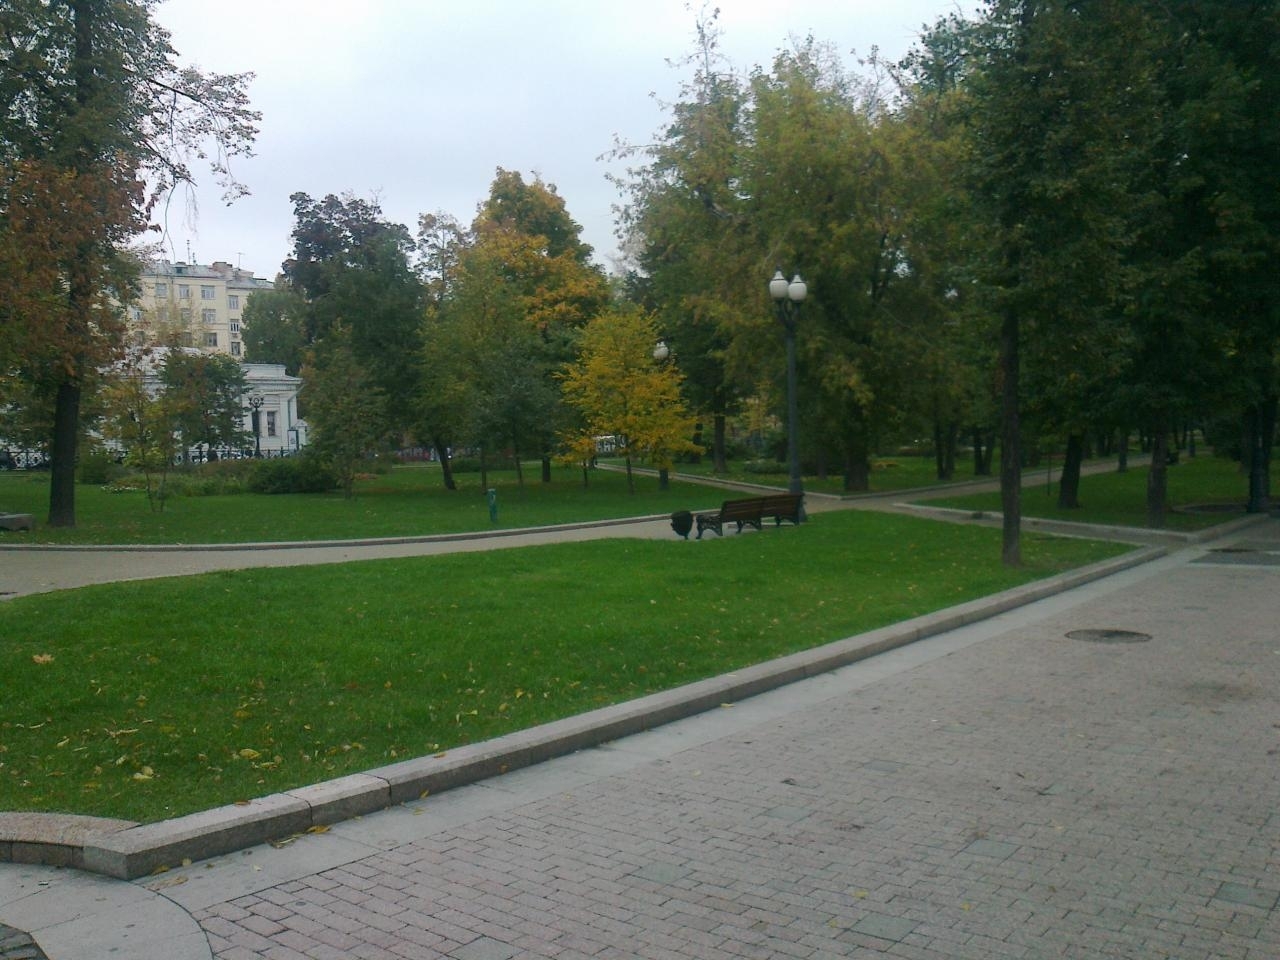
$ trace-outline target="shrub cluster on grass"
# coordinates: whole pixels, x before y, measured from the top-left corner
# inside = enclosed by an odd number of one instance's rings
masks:
[[[293,457],[253,461],[254,467],[247,480],[248,489],[253,493],[268,494],[319,493],[336,489],[339,481],[335,471],[317,457],[305,454]]]

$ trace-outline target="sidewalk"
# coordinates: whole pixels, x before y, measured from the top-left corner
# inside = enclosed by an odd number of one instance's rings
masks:
[[[675,958],[889,956],[916,958],[1062,957],[1272,957],[1280,955],[1278,780],[1280,682],[1280,521],[1266,520],[1219,542],[1198,546],[971,625],[658,729],[297,837],[279,848],[262,846],[130,883],[48,868],[0,865],[0,922],[27,931],[52,958],[363,958],[658,957]],[[1078,630],[1104,631],[1090,640],[1067,636]]]

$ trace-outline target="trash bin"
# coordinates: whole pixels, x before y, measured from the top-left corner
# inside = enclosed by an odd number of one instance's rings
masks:
[[[693,526],[693,515],[689,510],[678,511],[673,513],[670,520],[673,531],[680,537],[687,539],[690,532]]]

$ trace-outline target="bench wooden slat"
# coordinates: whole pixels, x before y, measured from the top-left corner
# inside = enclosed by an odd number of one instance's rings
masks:
[[[705,530],[713,530],[718,536],[723,534],[722,526],[727,523],[736,523],[739,534],[747,524],[761,530],[763,518],[772,518],[778,526],[784,519],[798,525],[802,518],[802,495],[790,494],[777,494],[758,497],[723,501],[720,510],[715,513],[698,514],[695,518],[699,540]]]

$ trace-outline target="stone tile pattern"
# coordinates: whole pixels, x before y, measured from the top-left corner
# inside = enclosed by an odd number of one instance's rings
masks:
[[[1143,958],[1258,960],[1280,956],[1280,701],[1277,572],[1192,566],[1025,629],[1020,629],[760,728],[335,869],[215,906],[197,914],[218,960],[360,957],[364,960],[640,957],[653,960],[888,956],[908,960],[999,960],[1005,958]],[[1154,633],[1150,643],[1107,646],[1065,639],[1065,631],[1087,627],[1139,628]],[[1232,608],[1260,627],[1220,640],[1214,613]]]
[[[4,924],[0,922],[0,960],[48,960],[46,955],[27,933]]]

